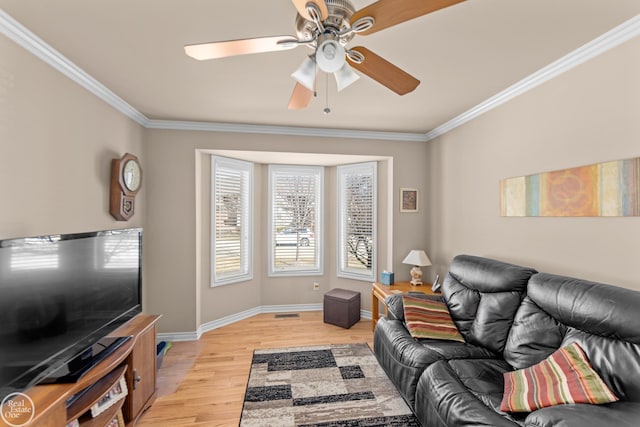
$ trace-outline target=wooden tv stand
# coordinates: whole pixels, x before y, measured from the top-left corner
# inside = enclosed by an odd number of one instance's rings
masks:
[[[89,371],[74,384],[61,384],[41,385],[30,388],[25,393],[34,402],[35,414],[31,422],[22,425],[30,427],[64,427],[77,418],[81,427],[106,427],[122,411],[122,419],[127,427],[133,426],[142,413],[151,406],[156,396],[156,323],[160,316],[140,314],[111,333],[110,336],[132,336],[129,340]],[[128,391],[127,396],[95,417],[91,417],[91,407],[103,398],[112,387],[116,384],[124,374]],[[85,393],[67,408],[67,400],[81,391],[87,389]],[[0,426],[9,426],[1,418]]]

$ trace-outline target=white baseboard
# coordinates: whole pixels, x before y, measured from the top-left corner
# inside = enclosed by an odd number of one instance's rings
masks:
[[[322,311],[324,305],[320,304],[310,304],[278,305],[260,306],[202,324],[197,331],[187,332],[161,333],[157,334],[157,341],[170,341],[174,342],[185,341],[195,341],[199,340],[202,334],[207,332],[263,313],[280,313],[310,311]],[[371,319],[371,311],[365,310],[361,310],[360,315],[362,319]]]
[[[196,331],[191,332],[184,332],[162,333],[157,333],[157,342],[164,341],[174,342],[185,341],[198,341],[199,337]]]

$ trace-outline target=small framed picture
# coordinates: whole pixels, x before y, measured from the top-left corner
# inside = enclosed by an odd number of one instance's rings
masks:
[[[91,407],[91,413],[92,417],[95,417],[125,397],[128,393],[126,382],[124,376],[121,376],[118,382],[96,403]]]
[[[418,190],[413,188],[400,188],[400,212],[418,212],[419,208],[418,197]]]
[[[436,293],[439,292],[440,292],[441,285],[439,282],[439,274],[436,274],[432,286],[432,292]]]

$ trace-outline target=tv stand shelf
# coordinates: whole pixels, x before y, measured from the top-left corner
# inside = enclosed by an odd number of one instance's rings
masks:
[[[105,395],[120,379],[127,369],[126,364],[115,369],[96,382],[96,383],[89,386],[87,391],[76,401],[67,408],[67,423],[77,419],[91,409],[91,407]],[[113,417],[122,404],[118,405],[117,404],[113,406],[117,408],[110,419]]]
[[[90,370],[74,384],[58,384],[40,385],[24,391],[34,402],[35,414],[32,421],[24,426],[33,427],[63,427],[73,420],[78,419],[81,427],[106,427],[117,415],[121,409],[126,427],[133,426],[142,413],[152,404],[156,396],[156,323],[160,316],[140,314],[114,331],[110,336],[132,336],[130,339]],[[91,416],[91,407],[103,398],[118,381],[124,375],[128,391],[127,396],[95,417]],[[86,388],[86,392],[68,407],[66,401]],[[7,425],[0,418],[0,426]]]
[[[82,417],[80,420],[80,427],[102,427],[106,426],[116,417],[118,412],[122,408],[122,404],[120,401],[119,403],[109,408],[104,412],[100,414],[95,418],[91,418],[90,415]]]

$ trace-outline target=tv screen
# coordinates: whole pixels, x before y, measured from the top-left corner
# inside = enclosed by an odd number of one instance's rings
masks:
[[[13,391],[21,391],[45,379],[122,324],[141,311],[141,252],[142,228],[83,233],[0,240],[0,398]]]

